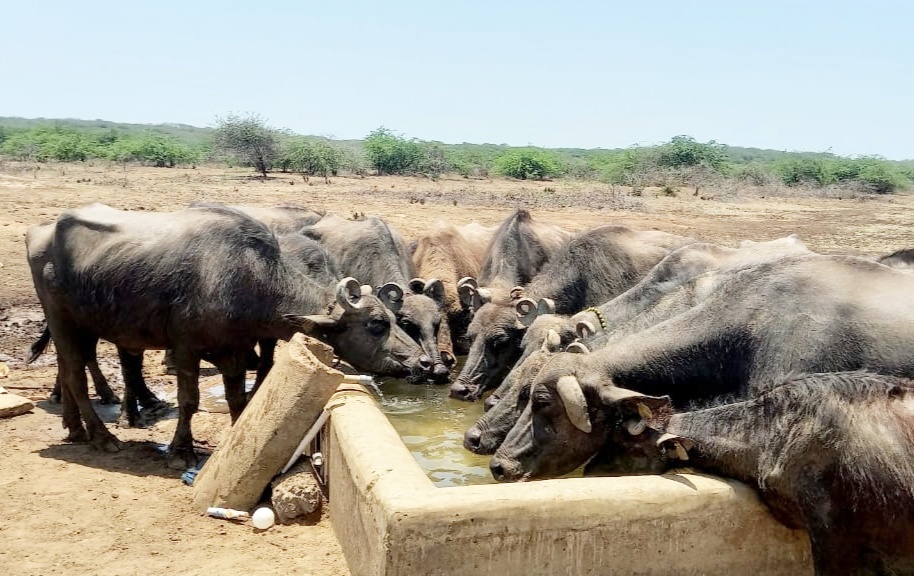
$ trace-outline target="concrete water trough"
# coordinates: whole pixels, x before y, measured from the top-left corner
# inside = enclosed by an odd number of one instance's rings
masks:
[[[710,575],[715,574],[792,575],[813,573],[806,532],[788,529],[776,521],[752,489],[741,483],[698,474],[604,478],[570,478],[514,484],[437,488],[424,473],[369,394],[345,393],[346,399],[334,409],[320,440],[324,464],[322,474],[328,483],[331,521],[353,575],[456,575],[503,574],[544,575],[643,574]]]

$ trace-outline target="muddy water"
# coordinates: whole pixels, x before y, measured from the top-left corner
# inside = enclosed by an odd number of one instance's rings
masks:
[[[381,408],[421,467],[438,487],[495,483],[487,465],[491,457],[476,455],[464,449],[462,444],[464,432],[483,414],[483,402],[467,403],[448,398],[448,385],[413,385],[400,380],[386,379],[381,386],[382,393]]]

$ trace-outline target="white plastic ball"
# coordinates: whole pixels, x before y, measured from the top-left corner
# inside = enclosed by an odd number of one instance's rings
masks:
[[[275,522],[275,516],[273,510],[267,507],[261,507],[254,512],[251,518],[253,526],[258,529],[265,530],[273,526]]]

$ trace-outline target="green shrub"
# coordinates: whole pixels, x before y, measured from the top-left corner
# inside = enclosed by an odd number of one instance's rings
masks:
[[[297,137],[288,139],[283,145],[281,153],[278,158],[279,165],[285,170],[292,170],[303,174],[320,176],[327,178],[338,173],[344,163],[344,151],[338,146],[327,140]]]
[[[720,173],[726,171],[728,164],[725,145],[719,144],[712,140],[706,143],[698,143],[692,136],[681,135],[673,137],[668,143],[659,146],[658,165],[673,168],[682,168],[702,165],[712,168]]]
[[[780,177],[783,183],[789,186],[794,186],[804,184],[813,184],[824,185],[830,182],[831,176],[824,161],[818,158],[803,158],[802,157],[782,161],[775,165],[776,172]]]
[[[369,134],[364,141],[364,146],[367,159],[378,175],[391,174],[413,174],[419,171],[423,155],[423,148],[421,143],[414,139],[408,140],[401,136],[382,126]]]
[[[562,168],[558,159],[552,154],[541,149],[533,148],[524,149],[514,149],[496,158],[494,165],[496,172],[504,176],[524,180],[541,180],[562,175]]]

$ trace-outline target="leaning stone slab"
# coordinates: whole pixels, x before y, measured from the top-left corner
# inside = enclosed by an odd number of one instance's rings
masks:
[[[194,506],[202,512],[212,506],[248,510],[258,503],[265,488],[286,463],[307,431],[317,419],[325,405],[343,381],[344,374],[329,367],[326,363],[333,357],[331,348],[316,340],[297,334],[279,353],[273,368],[227,436],[210,457],[194,481]]]
[[[0,418],[8,418],[20,415],[31,411],[34,407],[34,403],[27,398],[15,394],[3,393],[0,396]]]
[[[285,474],[277,477],[272,483],[272,491],[271,504],[280,522],[286,523],[300,516],[310,514],[321,508],[322,502],[322,492],[307,462],[296,465]]]

